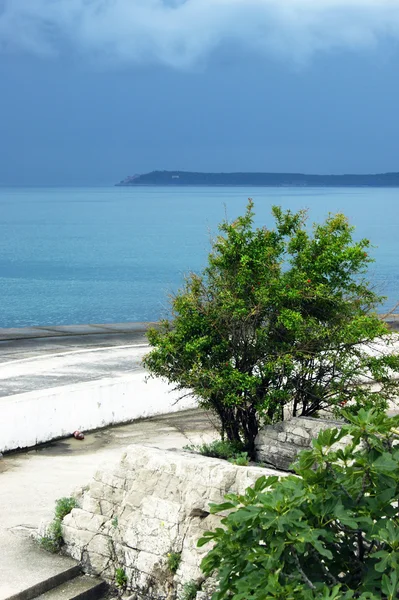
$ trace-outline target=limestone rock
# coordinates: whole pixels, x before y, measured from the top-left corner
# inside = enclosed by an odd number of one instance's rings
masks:
[[[46,519],[42,519],[39,524],[38,528],[31,531],[30,534],[30,538],[39,543],[41,539],[50,535],[50,527],[52,523],[52,520]]]
[[[201,587],[201,591],[197,592],[195,600],[211,600],[212,596],[217,590],[217,580],[213,577],[209,577],[202,583]]]
[[[126,593],[140,600],[174,600],[187,582],[202,583],[204,579],[200,569],[201,558],[209,551],[207,547],[197,548],[197,541],[205,531],[220,525],[221,516],[209,515],[209,503],[222,503],[226,492],[242,493],[262,475],[277,474],[274,470],[256,467],[239,467],[228,462],[182,451],[168,451],[142,446],[130,446],[119,464],[111,464],[96,474],[82,500],[82,508],[77,508],[64,518],[62,527],[66,553],[79,560],[87,573],[102,577],[111,583],[115,583],[115,572],[117,568],[123,569],[127,579]],[[168,556],[171,552],[180,554],[180,562],[174,575],[168,568]],[[198,600],[210,597],[211,592],[205,583]]]
[[[261,429],[256,438],[255,443],[257,460],[262,463],[270,467],[287,471],[295,460],[299,452],[304,449],[311,447],[312,439],[316,438],[320,431],[330,428],[340,428],[343,422],[330,419],[321,419],[306,417],[294,417],[289,420],[281,422],[271,426],[267,426]]]

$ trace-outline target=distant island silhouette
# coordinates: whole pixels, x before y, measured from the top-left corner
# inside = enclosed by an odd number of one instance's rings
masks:
[[[376,174],[365,174],[321,175],[294,173],[271,173],[249,172],[215,173],[176,171],[153,171],[149,173],[129,176],[115,185],[120,186],[149,185],[172,186],[188,186],[192,185],[199,186],[267,186],[271,187],[278,186],[296,187],[300,186],[327,187],[399,187],[399,172]]]

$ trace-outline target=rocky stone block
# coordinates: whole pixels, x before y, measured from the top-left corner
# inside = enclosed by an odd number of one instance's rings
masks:
[[[141,446],[130,446],[119,463],[106,466],[104,470],[98,472],[82,498],[82,508],[75,509],[63,520],[63,533],[66,552],[81,562],[85,571],[114,583],[116,568],[123,568],[128,581],[127,594],[148,600],[173,600],[188,581],[203,582],[203,576],[200,569],[200,562],[210,548],[197,548],[197,541],[205,531],[220,526],[221,515],[209,515],[209,503],[222,503],[227,492],[242,493],[262,475],[276,474],[275,470],[253,467],[241,467],[222,460],[204,457],[193,453],[177,451],[167,451]],[[167,554],[171,552],[180,554],[180,563],[175,574],[169,571]]]
[[[303,417],[294,417],[289,420],[262,428],[258,434],[255,441],[257,460],[269,467],[288,471],[301,450],[311,447],[312,439],[316,438],[321,431],[331,428],[339,428],[343,425],[341,421]]]

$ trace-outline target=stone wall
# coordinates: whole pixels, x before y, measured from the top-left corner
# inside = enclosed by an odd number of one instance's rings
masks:
[[[127,592],[138,598],[159,600],[176,598],[186,582],[202,583],[200,561],[210,548],[197,548],[197,542],[205,530],[213,529],[220,524],[220,517],[209,513],[209,502],[222,503],[225,494],[230,491],[241,493],[262,475],[276,474],[276,471],[255,467],[239,467],[224,461],[181,451],[166,451],[143,446],[130,446],[118,465],[110,465],[98,472],[81,499],[81,508],[75,509],[64,519],[63,530],[66,552],[81,562],[85,572],[100,576],[114,584],[116,568],[124,569],[127,579]],[[176,574],[171,573],[168,567],[168,553],[182,554]]]
[[[261,429],[255,440],[257,460],[268,466],[276,469],[289,470],[290,466],[301,450],[311,447],[312,439],[316,438],[320,431],[330,428],[342,427],[342,422],[334,420],[321,419],[306,417],[294,417],[289,420],[281,422],[271,426],[267,426]]]

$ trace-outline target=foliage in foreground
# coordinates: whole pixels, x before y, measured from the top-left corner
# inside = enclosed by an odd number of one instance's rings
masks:
[[[216,544],[203,560],[202,567],[207,576],[217,571],[220,584],[219,591],[213,596],[213,600],[264,600],[269,599],[290,600],[333,599],[390,600],[399,597],[399,429],[399,416],[390,419],[383,413],[361,410],[358,415],[346,414],[349,423],[340,430],[332,429],[320,433],[311,450],[302,452],[295,466],[298,477],[292,475],[280,480],[276,477],[262,477],[241,496],[228,494],[224,504],[210,506],[213,513],[233,509],[222,522],[225,528],[205,533],[198,545],[212,541]],[[346,435],[350,436],[344,449],[331,446]]]
[[[214,241],[207,268],[200,275],[192,274],[187,277],[183,288],[171,301],[172,318],[161,323],[160,328],[148,331],[148,339],[153,348],[143,361],[152,375],[164,377],[181,391],[192,389],[202,407],[215,411],[222,423],[222,435],[234,442],[242,442],[253,457],[255,437],[262,422],[275,422],[284,419],[284,405],[291,404],[294,416],[311,416],[325,408],[337,409],[346,404],[355,412],[361,407],[384,409],[388,400],[397,394],[399,382],[391,373],[399,373],[399,357],[372,351],[374,339],[384,336],[389,341],[388,329],[374,311],[382,299],[370,287],[364,276],[372,259],[369,254],[369,240],[353,240],[353,228],[343,214],[332,215],[323,223],[307,228],[305,212],[294,213],[273,207],[274,227],[254,228],[253,204],[250,200],[246,214],[232,222],[220,224],[221,234]],[[378,392],[365,384],[371,381],[379,382]]]
[[[64,497],[56,501],[55,514],[54,520],[50,524],[48,528],[47,533],[45,536],[40,537],[39,542],[42,547],[49,552],[54,553],[59,552],[63,544],[62,529],[62,521],[64,517],[72,511],[72,509],[78,507],[77,501],[72,497]]]

